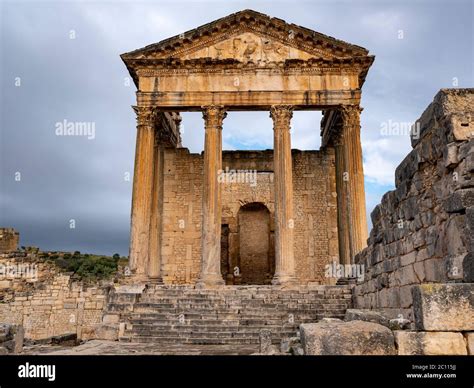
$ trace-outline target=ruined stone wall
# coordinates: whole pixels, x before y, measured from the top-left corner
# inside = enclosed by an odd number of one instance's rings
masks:
[[[292,151],[293,161],[293,169],[295,232],[295,258],[297,275],[302,283],[314,282],[323,284],[331,280],[324,278],[324,265],[338,257],[334,154],[332,149],[320,151]],[[162,252],[164,283],[193,283],[199,277],[201,248],[201,216],[203,156],[189,153],[188,149],[166,150],[165,157],[165,169]],[[238,214],[242,206],[251,203],[261,203],[270,211],[270,231],[274,232],[273,150],[264,151],[223,151],[223,170],[257,170],[256,185],[250,181],[222,183],[222,223],[229,225],[229,250],[231,256],[237,254],[238,238]]]
[[[11,252],[17,250],[19,242],[19,233],[12,228],[0,228],[0,253]]]
[[[371,215],[373,226],[366,248],[356,258],[356,263],[365,265],[365,281],[354,288],[355,304],[360,308],[378,308],[393,316],[400,314],[412,320],[412,289],[414,285],[424,283],[473,282],[474,194],[474,181],[471,174],[474,169],[474,89],[443,89],[436,96],[417,122],[420,136],[412,136],[413,149],[396,169],[396,189],[385,194],[380,204],[376,206]]]
[[[0,288],[0,322],[23,326],[25,330],[25,337],[34,340],[44,339],[67,334],[77,334],[79,339],[83,330],[89,330],[102,322],[102,314],[105,307],[107,292],[106,288],[85,286],[80,282],[73,282],[68,275],[61,273],[51,265],[38,261],[33,257],[25,257],[12,254],[0,258],[0,265],[2,269],[8,268],[1,277]],[[28,265],[28,271],[24,270]]]

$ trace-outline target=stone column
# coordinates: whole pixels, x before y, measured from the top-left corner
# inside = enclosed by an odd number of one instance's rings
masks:
[[[348,193],[347,188],[347,169],[345,164],[344,141],[343,134],[340,131],[333,136],[333,143],[335,151],[336,188],[337,196],[337,216],[338,234],[339,256],[339,260],[340,264],[351,264],[349,233],[350,226],[349,221],[349,215],[347,209],[347,197]]]
[[[354,256],[364,248],[367,244],[368,233],[366,215],[365,193],[363,167],[362,152],[360,138],[360,113],[362,109],[355,105],[341,106],[342,128],[344,143],[344,160],[347,171],[347,206],[349,217],[349,244],[351,252],[350,257],[353,263]]]
[[[271,106],[270,115],[273,121],[274,135],[274,173],[275,195],[275,274],[271,284],[278,285],[292,283],[295,281],[294,244],[293,192],[290,123],[292,116],[292,106],[280,105],[281,106]]]
[[[218,180],[218,174],[222,167],[222,124],[226,114],[223,107],[211,105],[203,108],[203,117],[205,121],[204,169],[202,212],[202,252],[201,273],[198,281],[196,287],[210,287],[223,285],[224,283],[221,273],[220,262],[221,218],[221,189]]]
[[[137,116],[137,135],[134,172],[132,196],[131,221],[131,233],[130,244],[129,265],[133,274],[145,276],[149,259],[149,246],[150,224],[153,184],[154,158],[154,146],[156,111],[153,107],[144,107],[134,106],[133,108]]]
[[[150,229],[149,257],[148,270],[148,276],[160,284],[162,281],[161,264],[161,245],[163,202],[164,170],[164,144],[160,135],[159,129],[155,137],[154,158],[154,173],[152,197]]]

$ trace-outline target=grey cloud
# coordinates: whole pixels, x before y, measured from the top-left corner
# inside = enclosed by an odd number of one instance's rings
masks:
[[[440,87],[452,87],[452,77],[458,77],[460,86],[471,86],[473,80],[472,57],[472,2],[461,2],[357,2],[200,2],[187,2],[46,2],[3,2],[1,16],[1,158],[0,225],[15,226],[20,232],[22,245],[38,245],[45,249],[77,250],[110,254],[117,252],[127,255],[131,188],[131,182],[124,181],[124,172],[132,172],[135,144],[135,117],[130,107],[134,102],[134,86],[123,86],[128,74],[118,54],[156,42],[244,8],[251,8],[368,48],[377,57],[363,91],[362,141],[377,141],[380,137],[380,123],[389,119],[407,121],[416,119]],[[272,136],[271,121],[266,111],[255,114],[230,114],[226,121],[224,139],[229,148],[238,144],[271,148]],[[317,116],[296,112],[294,120],[294,146],[305,149],[319,146],[319,124]],[[90,140],[80,137],[62,137],[54,135],[55,123],[64,120],[95,122],[97,138]],[[203,137],[202,119],[199,113],[184,114],[184,144],[194,152],[202,151]],[[401,151],[388,156],[398,163],[410,148],[407,140],[396,142]],[[399,29],[404,29],[405,39],[398,40],[396,34]],[[14,172],[22,172],[22,181],[14,181]],[[76,229],[69,229],[69,219],[76,219]],[[368,185],[370,204],[375,203],[373,193]],[[14,87],[15,77],[21,77],[21,87]],[[71,29],[76,33],[76,39],[68,39]]]

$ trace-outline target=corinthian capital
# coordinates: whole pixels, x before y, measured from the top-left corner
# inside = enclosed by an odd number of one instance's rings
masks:
[[[227,115],[224,107],[219,105],[210,105],[208,106],[202,106],[203,112],[203,117],[205,121],[205,128],[213,128],[222,129],[223,120]]]
[[[352,123],[357,122],[359,121],[360,113],[362,112],[363,108],[362,108],[358,105],[341,105],[339,109],[341,113],[342,119],[344,123]]]
[[[155,124],[158,115],[158,111],[155,107],[141,106],[132,106],[132,107],[135,112],[137,116],[137,125],[140,126],[149,126],[153,127]]]
[[[274,128],[285,128],[289,130],[290,126],[291,119],[293,115],[293,106],[289,105],[273,105],[270,109],[270,116],[272,119],[274,124]]]

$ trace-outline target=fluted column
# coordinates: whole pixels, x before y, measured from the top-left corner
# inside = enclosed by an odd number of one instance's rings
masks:
[[[275,274],[271,284],[287,284],[295,281],[294,244],[293,192],[292,173],[292,165],[290,123],[292,116],[292,106],[280,105],[271,107],[270,116],[273,120],[274,136],[274,173],[275,197]]]
[[[347,209],[347,197],[348,193],[347,186],[347,168],[345,164],[344,141],[343,134],[339,132],[333,136],[333,143],[335,151],[336,186],[337,198],[337,216],[338,234],[339,256],[339,260],[341,264],[350,264],[350,253],[349,228],[350,230],[349,215]]]
[[[155,136],[154,157],[154,172],[150,221],[149,259],[148,266],[148,276],[158,282],[162,282],[161,263],[162,220],[163,206],[164,169],[164,144],[160,135],[160,131],[159,128]]]
[[[140,107],[134,106],[133,108],[137,116],[137,135],[133,184],[132,195],[131,220],[131,233],[130,242],[129,265],[133,274],[140,275],[145,275],[147,271],[147,266],[149,259],[149,246],[150,222],[153,187],[154,155],[154,147],[155,123],[157,114],[155,109],[151,107]]]
[[[220,262],[221,218],[221,190],[218,180],[218,173],[222,168],[222,124],[226,114],[222,106],[212,106],[203,107],[203,117],[205,121],[204,169],[203,193],[202,208],[202,251],[201,272],[200,277],[197,283],[197,287],[209,287],[223,285],[224,283],[221,273]]]
[[[344,155],[347,172],[347,197],[348,201],[347,206],[349,217],[349,243],[351,251],[351,261],[353,261],[355,255],[363,249],[367,244],[368,231],[367,228],[365,195],[362,151],[360,137],[360,113],[362,109],[359,106],[353,105],[342,106],[340,111],[342,116],[342,128],[344,143]]]

